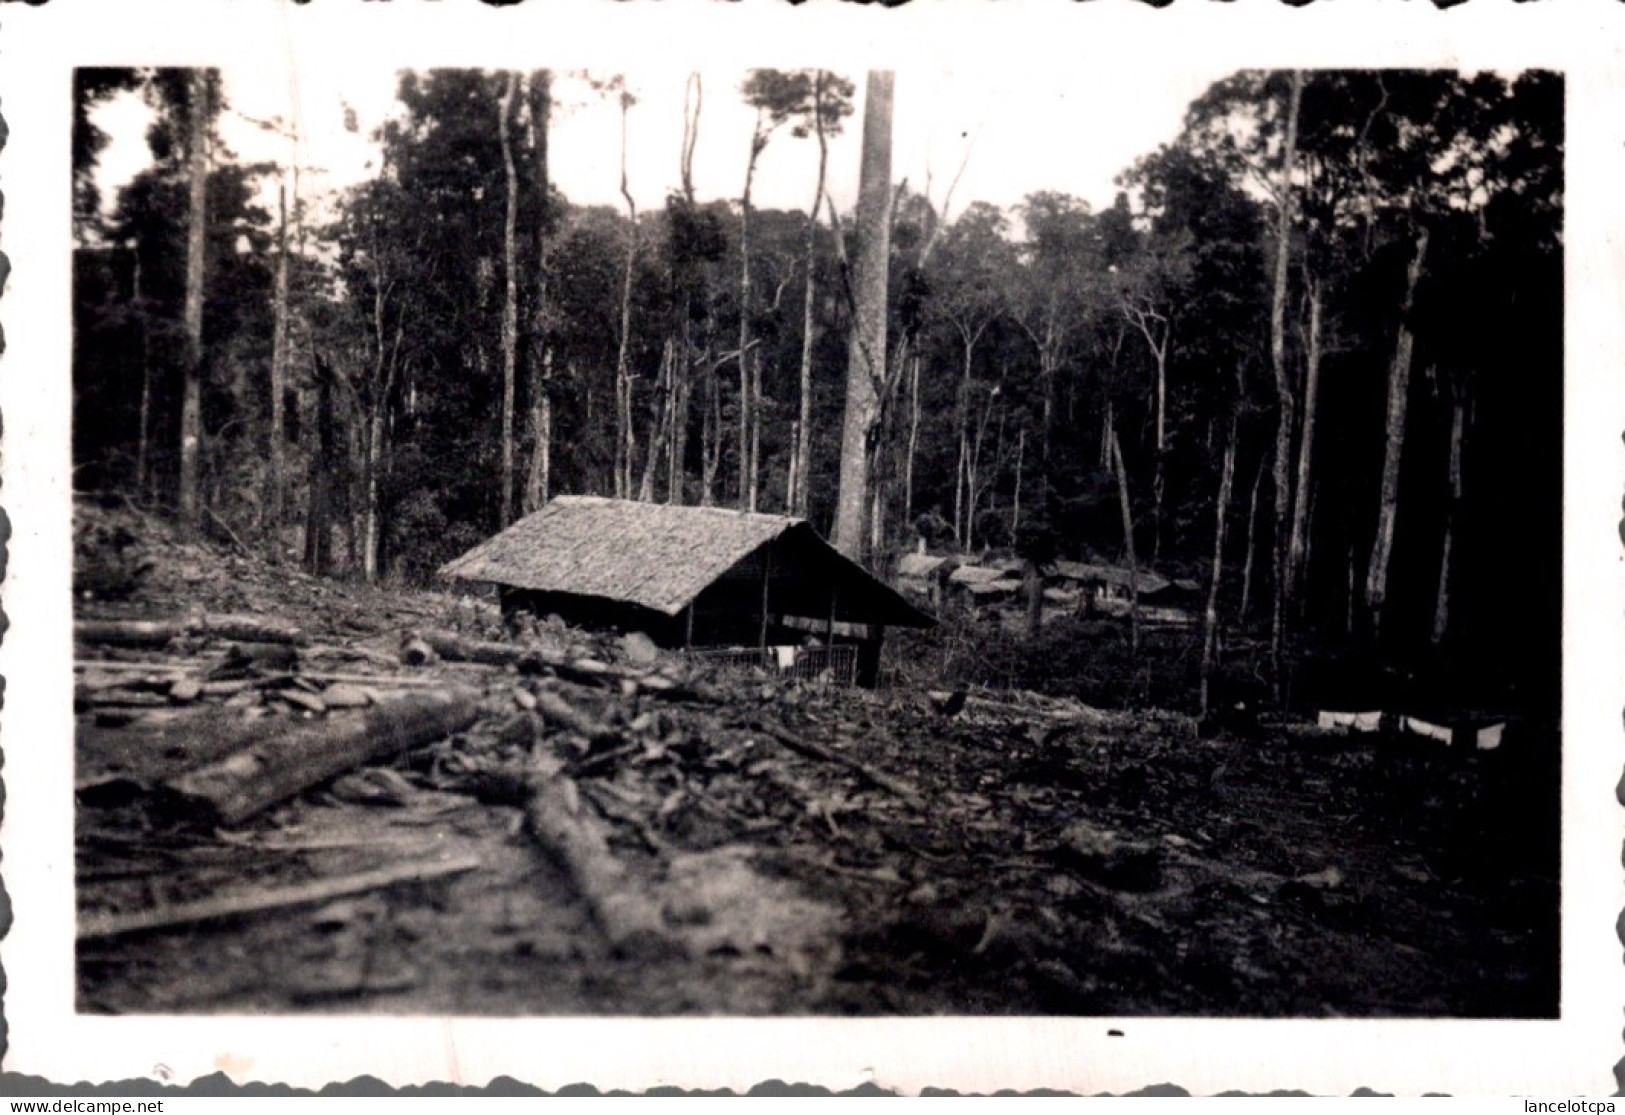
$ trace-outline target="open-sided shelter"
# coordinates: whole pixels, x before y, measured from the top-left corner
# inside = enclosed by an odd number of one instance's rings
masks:
[[[677,506],[584,496],[562,496],[441,568],[442,576],[499,586],[504,614],[522,610],[597,629],[640,630],[666,647],[764,647],[801,644],[811,637],[830,643],[856,643],[859,682],[874,683],[881,643],[886,626],[929,627],[936,621],[831,546],[803,519],[714,508]]]

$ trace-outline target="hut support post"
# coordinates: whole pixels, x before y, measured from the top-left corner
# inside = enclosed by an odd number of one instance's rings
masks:
[[[832,647],[834,643],[835,627],[837,609],[838,587],[832,583],[831,588],[829,615],[826,630],[825,645]]]
[[[693,644],[694,610],[694,601],[691,600],[684,609],[685,622],[684,637],[684,646],[685,650],[691,649]]]
[[[764,552],[759,639],[759,647],[765,650],[767,643],[769,596],[769,589],[771,573],[771,548],[766,548]]]

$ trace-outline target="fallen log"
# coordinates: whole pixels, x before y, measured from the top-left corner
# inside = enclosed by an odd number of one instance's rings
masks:
[[[591,745],[612,745],[620,741],[621,733],[605,722],[573,706],[557,694],[546,690],[535,693],[536,710],[547,720],[583,738]]]
[[[187,624],[177,621],[114,621],[80,620],[74,623],[74,639],[79,643],[111,646],[162,647],[173,639],[188,634]]]
[[[192,621],[190,632],[239,642],[299,645],[307,641],[302,630],[293,625],[241,615],[206,615]]]
[[[347,770],[438,740],[473,723],[479,715],[479,696],[465,689],[406,696],[359,714],[345,714],[299,726],[268,725],[232,754],[168,780],[161,785],[161,800],[173,810],[206,824],[232,826],[275,804]]]
[[[797,754],[843,766],[855,772],[872,784],[916,805],[924,804],[918,789],[899,779],[858,760],[759,721],[747,725],[748,729],[766,735]]]
[[[401,864],[377,870],[242,895],[219,897],[125,914],[106,914],[81,919],[76,933],[79,941],[110,938],[302,906],[319,905],[340,897],[376,890],[403,883],[420,882],[475,870],[482,862],[474,856],[465,856],[449,860]]]
[[[563,765],[551,755],[539,758],[529,777],[525,813],[527,826],[549,857],[567,872],[573,886],[587,903],[595,921],[617,954],[648,959],[682,956],[682,942],[667,929],[660,910],[628,876],[625,866],[612,854],[601,825],[583,805],[580,789],[563,772]]]
[[[74,626],[75,642],[94,645],[146,647],[162,647],[177,637],[201,635],[238,641],[295,645],[304,642],[304,634],[294,626],[237,615],[201,615],[182,620],[78,620]]]
[[[526,648],[497,641],[468,639],[453,633],[440,630],[429,630],[418,633],[417,637],[440,657],[449,661],[458,661],[505,667],[515,665],[526,652]]]

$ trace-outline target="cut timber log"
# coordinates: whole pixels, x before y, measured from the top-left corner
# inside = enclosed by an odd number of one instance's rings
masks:
[[[570,704],[557,694],[544,690],[535,694],[536,709],[550,722],[580,736],[592,745],[612,745],[620,741],[620,733],[608,724]]]
[[[618,954],[646,958],[675,957],[683,954],[682,943],[666,927],[659,908],[629,879],[624,865],[611,853],[600,822],[582,805],[582,796],[575,783],[562,773],[562,766],[555,757],[541,757],[530,776],[525,812],[528,827],[550,857],[567,872],[574,887],[586,901],[597,924]]]
[[[497,641],[467,639],[453,633],[435,630],[421,632],[418,637],[440,657],[449,661],[459,661],[506,667],[515,665],[525,653],[525,648]]]
[[[450,860],[400,864],[383,869],[238,896],[219,897],[127,914],[110,914],[81,919],[76,936],[81,941],[116,937],[296,907],[322,904],[340,897],[372,891],[399,884],[420,882],[475,870],[481,864],[477,858],[466,856]]]
[[[74,640],[82,644],[142,647],[162,647],[173,639],[190,635],[202,635],[238,641],[292,645],[304,642],[303,632],[292,626],[235,615],[202,615],[183,620],[79,620],[74,625]]]
[[[834,751],[814,742],[802,739],[787,731],[759,722],[753,722],[748,729],[765,734],[797,754],[847,767],[871,783],[915,805],[922,804],[921,794],[915,787],[849,756]]]
[[[464,689],[402,697],[361,714],[335,716],[298,727],[274,725],[251,737],[239,751],[162,783],[165,796],[176,809],[208,824],[234,825],[279,802],[347,770],[438,740],[473,723],[479,714],[478,695]]]

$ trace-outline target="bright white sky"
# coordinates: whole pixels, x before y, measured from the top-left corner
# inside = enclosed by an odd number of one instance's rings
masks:
[[[893,173],[938,205],[963,160],[965,171],[952,200],[952,216],[974,200],[1009,206],[1038,188],[1065,191],[1103,208],[1115,197],[1114,177],[1137,158],[1176,136],[1187,105],[1225,70],[955,73],[923,68],[899,70],[896,83]],[[226,69],[225,84],[232,111],[220,123],[225,142],[242,160],[288,162],[292,141],[250,124],[244,117],[297,123],[302,137],[300,162],[321,172],[304,174],[301,193],[321,212],[324,194],[369,177],[378,155],[368,136],[397,107],[395,71],[361,57],[341,72],[301,67],[297,84],[288,68]],[[574,203],[622,204],[618,195],[619,107],[594,93],[580,74],[557,71],[550,161],[557,186]],[[627,75],[638,102],[631,111],[628,160],[632,191],[642,212],[658,208],[677,182],[685,68],[657,71],[644,67]],[[695,163],[696,189],[702,200],[739,197],[754,115],[739,99],[740,70],[703,70],[704,99]],[[759,164],[753,199],[757,207],[807,209],[816,169],[816,140],[793,138],[787,128],[775,134]],[[148,110],[130,95],[102,107],[95,118],[113,137],[101,160],[104,203],[149,160],[144,137]],[[864,74],[844,74],[857,85],[855,112],[831,145],[830,190],[844,211],[852,206],[857,188]],[[354,108],[360,128],[354,134],[343,128],[345,104]]]

